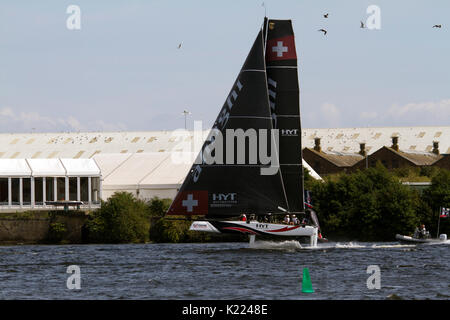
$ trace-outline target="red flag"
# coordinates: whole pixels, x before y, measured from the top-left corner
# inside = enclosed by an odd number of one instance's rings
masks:
[[[267,61],[283,60],[296,59],[295,41],[293,35],[289,35],[284,37],[272,39],[267,41],[266,58]]]
[[[179,192],[176,197],[168,211],[168,215],[206,215],[208,212],[208,191],[187,191]]]

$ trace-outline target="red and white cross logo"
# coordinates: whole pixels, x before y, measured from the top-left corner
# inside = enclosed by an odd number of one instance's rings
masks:
[[[186,207],[186,211],[189,212],[193,212],[193,207],[198,206],[198,201],[194,199],[192,194],[188,194],[187,199],[182,201],[182,206]]]
[[[277,41],[277,46],[273,46],[272,48],[272,52],[276,52],[277,53],[277,57],[283,57],[283,53],[286,52],[288,52],[288,48],[287,46],[283,46],[283,41]]]

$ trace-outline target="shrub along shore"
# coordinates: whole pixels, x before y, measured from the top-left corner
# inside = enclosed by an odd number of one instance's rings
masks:
[[[318,181],[311,178],[306,171],[305,178],[305,188],[312,192],[313,204],[320,222],[322,234],[332,241],[395,241],[395,234],[411,234],[419,224],[425,224],[432,236],[436,236],[440,207],[450,208],[450,171],[443,169],[401,170],[390,172],[380,164],[375,167],[349,174],[342,174],[326,177],[324,181]],[[235,241],[249,241],[245,235],[220,235],[188,231],[191,221],[178,217],[168,218],[164,216],[172,200],[155,198],[145,201],[137,199],[130,193],[118,192],[102,203],[101,208],[90,213],[80,220],[80,213],[76,217],[76,222],[58,217],[61,213],[50,214],[45,228],[40,226],[40,235],[46,227],[47,235],[43,243],[74,243],[74,227],[80,235],[79,243],[144,243],[148,242],[167,243]],[[421,191],[403,184],[402,181],[408,181],[409,176],[430,181],[432,185]],[[26,221],[29,214],[33,218],[36,213],[21,214],[16,212],[15,217],[0,217],[4,224],[12,219]],[[450,234],[450,218],[441,218],[440,223],[440,233]]]
[[[322,233],[331,240],[378,241],[395,241],[395,234],[411,234],[419,224],[425,224],[434,238],[436,234],[440,207],[450,207],[450,170],[438,169],[429,170],[405,169],[391,172],[379,164],[375,167],[349,174],[342,174],[328,177],[323,181],[314,180],[306,172],[305,179],[305,188],[312,191],[313,204],[320,222]],[[189,231],[190,220],[172,220],[163,217],[172,200],[155,198],[148,202],[138,200],[128,193],[117,193],[103,203],[102,208],[93,213],[86,225],[88,232],[87,241],[104,243],[137,242],[168,242],[172,243],[240,240],[247,241],[247,236],[234,237]],[[419,177],[431,181],[431,186],[421,191],[401,183],[409,176]],[[440,233],[450,233],[450,219],[440,219]]]

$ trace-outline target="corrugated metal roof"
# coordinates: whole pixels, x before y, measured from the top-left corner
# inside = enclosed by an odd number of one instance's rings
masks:
[[[362,155],[356,154],[345,153],[341,152],[337,152],[325,151],[319,152],[311,148],[308,148],[308,150],[325,159],[337,166],[340,167],[350,167],[352,166],[364,158]]]
[[[144,153],[158,152],[160,150],[167,152],[178,149],[181,142],[172,131],[144,131],[140,132],[98,132],[76,133],[44,133],[0,134],[0,158],[9,158],[18,151],[21,158],[30,158],[37,152],[41,152],[41,156],[53,158],[57,157],[64,158],[90,158],[99,153],[118,153],[125,149],[127,153],[136,153],[139,149]],[[384,146],[391,146],[391,136],[398,135],[400,149],[406,150],[413,146],[415,151],[428,151],[434,140],[439,141],[439,149],[444,153],[450,153],[450,126],[445,127],[396,127],[374,128],[326,128],[302,129],[302,147],[314,147],[314,138],[321,138],[322,149],[342,152],[357,153],[361,142],[366,142],[366,148],[373,152]],[[192,130],[183,139],[186,143],[194,142]],[[202,141],[207,137],[209,130],[201,131]],[[198,145],[192,152],[198,152]]]
[[[33,160],[32,157],[42,157],[72,159],[77,158],[82,159],[93,158],[101,169],[105,186],[116,184],[145,185],[181,184],[190,167],[192,162],[188,163],[175,164],[170,161],[170,152],[177,150],[188,150],[196,155],[201,147],[203,140],[209,135],[209,130],[198,132],[201,137],[194,136],[192,131],[181,137],[172,131],[112,132],[60,133],[42,133],[0,134],[0,159],[10,158],[14,155]],[[362,156],[358,155],[361,141],[366,144],[366,151],[370,154],[385,146],[392,146],[391,136],[398,136],[398,144],[403,155],[412,161],[432,161],[434,155],[429,152],[434,140],[439,142],[439,149],[445,153],[450,153],[450,126],[445,127],[406,127],[364,128],[319,128],[302,130],[302,147],[314,148],[314,138],[321,138],[321,145],[327,157],[340,166],[349,166]]]
[[[388,148],[392,151],[396,153],[410,161],[419,166],[427,165],[431,165],[442,157],[442,155],[437,155],[433,153],[417,152],[410,152],[402,150],[396,151],[394,149],[390,148]]]

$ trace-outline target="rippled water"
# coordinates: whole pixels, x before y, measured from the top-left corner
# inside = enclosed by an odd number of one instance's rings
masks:
[[[0,247],[0,299],[7,299],[252,299],[275,300],[300,299],[385,299],[393,294],[404,299],[450,299],[450,243],[430,245],[400,245],[396,243],[333,243],[321,244],[317,249],[305,248],[295,241],[276,242],[258,241],[250,248],[248,243],[172,244],[113,245],[7,246]],[[69,276],[66,272],[69,265],[79,265],[81,272],[81,290],[69,290],[65,284]],[[367,280],[370,275],[366,272],[369,265],[379,265],[381,272],[381,289],[367,289]],[[301,293],[302,268],[308,268],[315,293]]]

